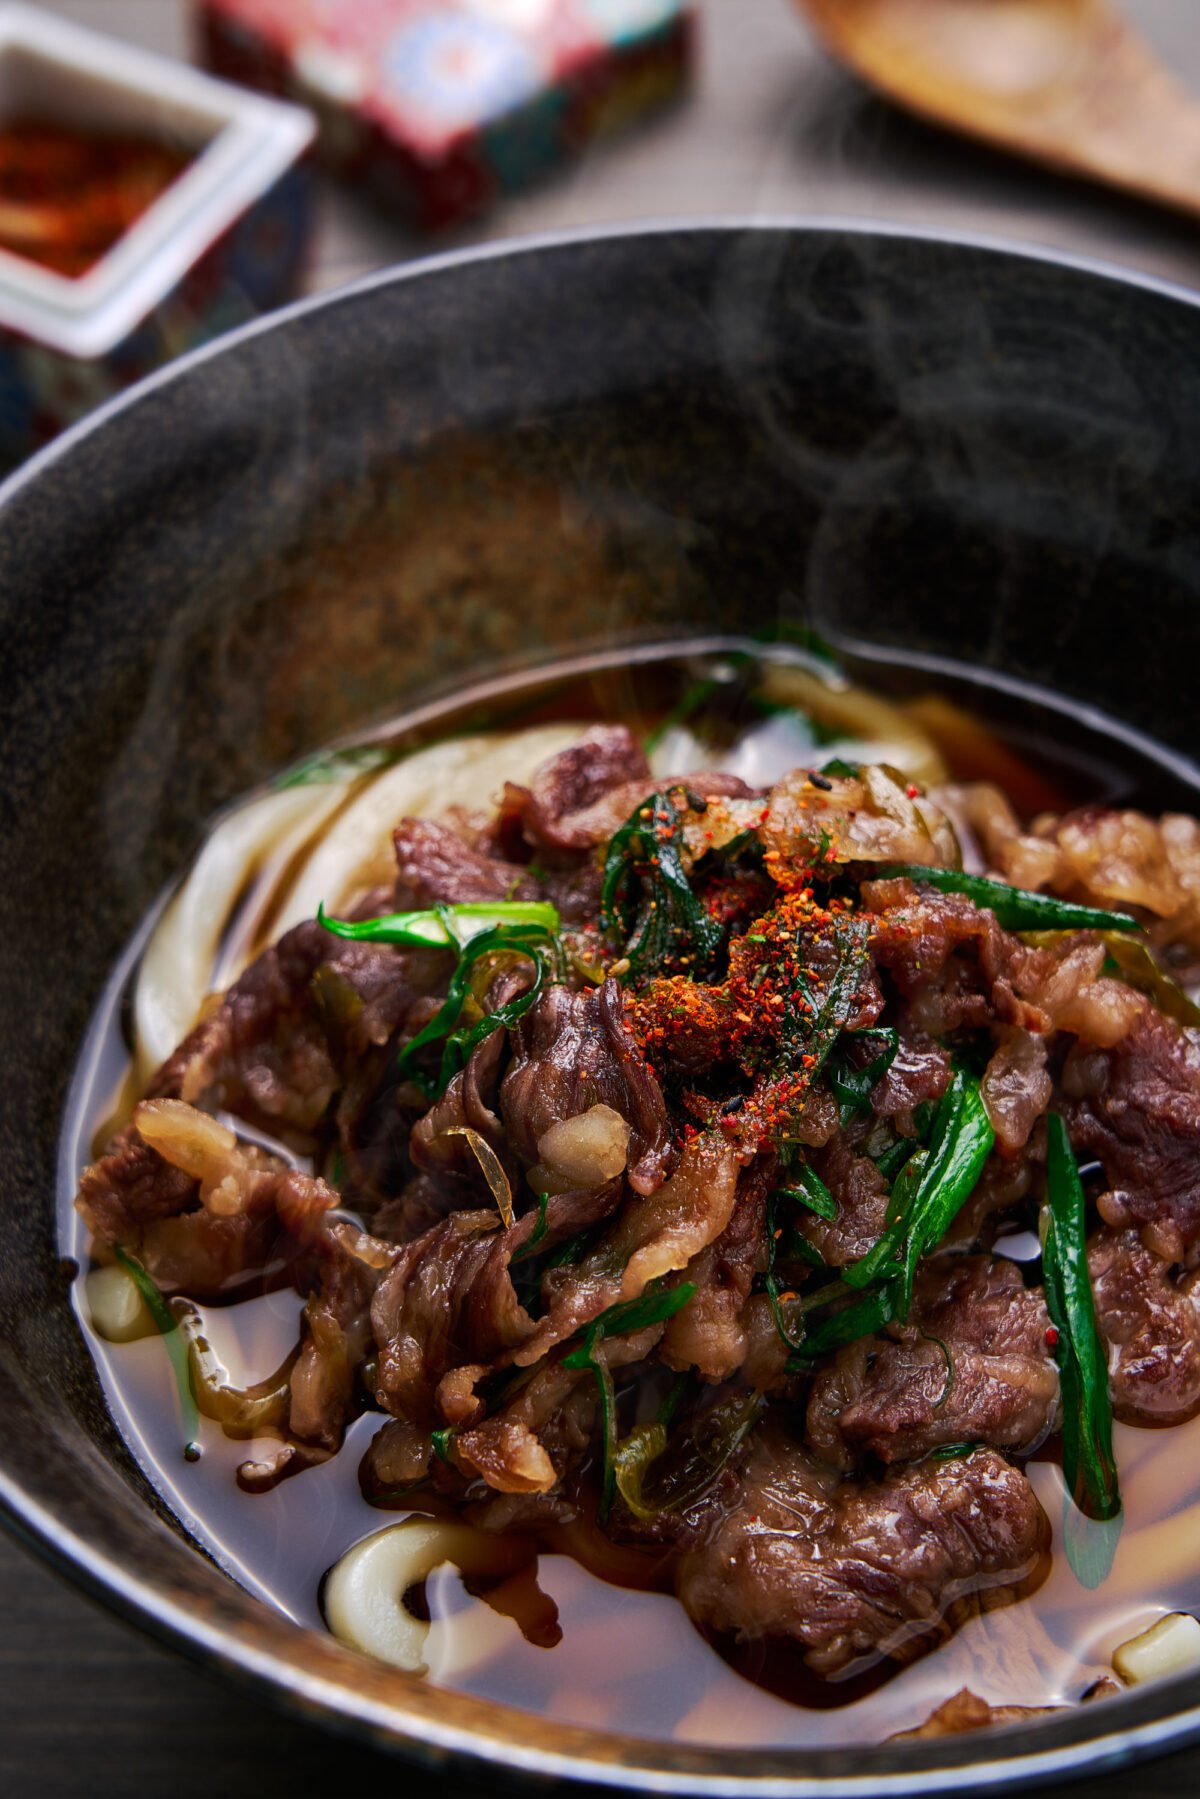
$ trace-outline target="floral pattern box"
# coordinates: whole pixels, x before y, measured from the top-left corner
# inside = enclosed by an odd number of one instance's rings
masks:
[[[681,95],[689,79],[695,28],[694,9],[678,0],[198,0],[202,50],[212,69],[237,81],[302,100],[319,115],[321,156],[340,175],[366,184],[419,228],[433,230],[484,210],[493,200],[536,179],[590,143]]]

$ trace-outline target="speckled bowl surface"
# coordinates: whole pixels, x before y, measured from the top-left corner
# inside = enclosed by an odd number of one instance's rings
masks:
[[[1023,1780],[1132,1757],[1200,1734],[1200,1682],[1184,1678],[1038,1724],[973,1738],[810,1753],[677,1747],[557,1725],[388,1672],[265,1609],[201,1556],[146,1485],[112,1425],[70,1306],[54,1226],[56,1154],[64,1094],[90,1013],[120,948],[220,803],[330,737],[522,660],[683,632],[753,632],[783,614],[868,657],[870,645],[924,666],[967,665],[1019,712],[1013,678],[1040,683],[1161,742],[1164,799],[1192,788],[1200,585],[1200,312],[1186,295],[1035,256],[830,224],[666,229],[439,258],[290,311],[184,361],[62,439],[0,491],[0,1033],[4,1102],[0,1118],[0,1496],[10,1525],[75,1578],[169,1642],[315,1715],[430,1761],[462,1755],[522,1773],[676,1792],[923,1793]]]

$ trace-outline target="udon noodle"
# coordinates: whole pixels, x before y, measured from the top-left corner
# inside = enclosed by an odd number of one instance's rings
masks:
[[[614,1582],[676,1671],[665,1729],[710,1741],[964,1730],[1114,1693],[1131,1681],[1188,1663],[1191,1621],[1144,1632],[1200,1594],[1192,1420],[1200,1410],[1200,1014],[1191,995],[1200,948],[1200,826],[1070,795],[938,695],[905,705],[853,686],[823,656],[731,648],[630,724],[578,714],[398,748],[387,738],[317,758],[220,818],[135,959],[128,1066],[75,1198],[91,1258],[84,1305],[110,1385],[146,1458],[250,1585],[327,1627],[394,1666],[596,1721],[573,1675],[553,1698],[527,1658],[589,1652]],[[275,1566],[306,1491],[323,1496],[323,1536],[292,1535],[286,1579]],[[94,1127],[104,1099],[97,1076],[82,1099]]]

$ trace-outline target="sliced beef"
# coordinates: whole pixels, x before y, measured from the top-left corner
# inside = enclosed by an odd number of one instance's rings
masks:
[[[118,1246],[139,1258],[157,1284],[168,1294],[184,1292],[196,1299],[227,1297],[249,1277],[278,1273],[318,1239],[327,1211],[337,1204],[337,1194],[322,1181],[286,1166],[261,1150],[239,1144],[233,1133],[208,1115],[180,1101],[160,1099],[140,1102],[129,1124],[81,1178],[76,1203],[99,1249],[108,1252]]]
[[[495,1210],[459,1212],[402,1248],[374,1297],[371,1320],[378,1349],[378,1400],[394,1414],[421,1424],[441,1421],[434,1402],[440,1380],[455,1367],[485,1364],[526,1338],[535,1326],[517,1299],[507,1272],[511,1250]]]
[[[887,1740],[893,1742],[940,1738],[965,1734],[1006,1724],[1018,1723],[1066,1709],[1058,1706],[993,1705],[964,1687],[937,1707],[920,1726],[892,1734]]]
[[[626,726],[593,726],[574,745],[551,758],[536,771],[528,789],[506,788],[505,809],[519,819],[524,838],[536,848],[558,850],[586,850],[601,840],[592,827],[579,819],[610,791],[630,782],[649,781],[650,773],[645,754]]]
[[[1041,1442],[1055,1423],[1059,1387],[1057,1369],[1046,1335],[1050,1322],[1040,1289],[1025,1289],[1017,1265],[999,1258],[943,1256],[921,1265],[908,1324],[849,1346],[814,1381],[808,1408],[808,1438],[815,1450],[833,1464],[849,1468],[866,1452],[888,1463],[917,1459],[940,1445],[964,1442],[983,1442],[1028,1453]]]
[[[538,885],[523,867],[483,853],[446,825],[430,820],[405,818],[393,835],[398,869],[395,899],[396,910],[421,909],[438,903],[479,903],[538,899]]]
[[[108,1248],[118,1244],[136,1253],[146,1230],[158,1219],[168,1218],[191,1209],[198,1201],[198,1184],[192,1175],[168,1162],[144,1140],[133,1123],[115,1137],[98,1160],[86,1168],[81,1177],[75,1203],[98,1245]]]
[[[961,1029],[982,1029],[998,1023],[1042,1036],[1054,1029],[1071,1031],[1086,1042],[1107,1046],[1124,1038],[1147,1003],[1127,985],[1104,975],[1105,947],[1094,933],[1063,933],[1052,946],[1031,947],[1000,926],[994,914],[958,894],[938,892],[902,878],[865,882],[861,890],[863,906],[876,917],[871,950],[905,995],[913,1022],[936,1038]]]
[[[1200,1033],[1179,1026],[1149,1005],[1144,1007],[1129,1035],[1105,1051],[1074,1047],[1063,1069],[1064,1112],[1074,1146],[1099,1158],[1111,1188],[1100,1209],[1113,1227],[1138,1226],[1165,1259],[1175,1260],[1200,1239]]]
[[[954,1603],[978,1591],[1021,1587],[1037,1574],[1049,1539],[1046,1521],[1027,1479],[991,1448],[945,1461],[930,1460],[892,1472],[879,1482],[848,1480],[818,1464],[768,1423],[754,1440],[732,1508],[718,1516],[704,1545],[682,1557],[676,1590],[690,1615],[703,1627],[747,1639],[781,1637],[799,1643],[809,1666],[823,1676],[863,1667],[885,1656],[910,1655],[918,1642],[949,1634]]]
[[[416,1001],[443,986],[450,963],[447,952],[400,949],[337,938],[313,921],[306,921],[257,958],[161,1068],[150,1085],[149,1097],[173,1097],[226,1110],[271,1129],[310,1133],[327,1113],[331,1098],[342,1082],[341,1063],[385,1042],[400,1028]]]
[[[981,1081],[981,1095],[996,1137],[996,1145],[1001,1155],[1010,1161],[1023,1150],[1038,1119],[1048,1107],[1053,1087],[1047,1064],[1045,1041],[1027,1031],[1008,1029],[1002,1032],[1001,1039],[992,1055]]]
[[[1193,1416],[1200,1408],[1200,1276],[1194,1273],[1175,1276],[1169,1264],[1146,1248],[1134,1230],[1115,1232],[1101,1227],[1088,1242],[1088,1261],[1099,1327],[1111,1350],[1110,1391],[1116,1414],[1127,1421],[1146,1424],[1175,1424]]]
[[[359,1401],[358,1370],[372,1343],[370,1305],[389,1251],[353,1226],[341,1222],[324,1231],[317,1245],[318,1281],[304,1308],[301,1348],[290,1378],[289,1434],[300,1441],[333,1451],[340,1447],[347,1424]]]
[[[800,1212],[797,1221],[802,1234],[830,1267],[841,1267],[859,1259],[871,1249],[886,1227],[889,1192],[888,1184],[872,1160],[855,1152],[840,1133],[809,1160],[837,1204],[837,1216],[828,1222],[810,1213]]]
[[[951,1080],[952,1066],[949,1052],[934,1039],[914,1025],[905,1010],[899,1020],[897,1054],[872,1091],[872,1109],[876,1116],[888,1118],[909,1116],[920,1104],[934,1102],[942,1097]]]
[[[757,1272],[765,1257],[765,1212],[767,1196],[779,1178],[774,1156],[760,1160],[739,1177],[733,1214],[722,1233],[687,1264],[686,1280],[697,1287],[696,1295],[667,1324],[661,1356],[674,1369],[694,1368],[705,1381],[715,1382],[730,1378],[744,1362],[748,1345],[742,1316]]]
[[[606,844],[637,807],[657,791],[678,785],[706,798],[748,798],[752,792],[740,778],[718,771],[697,771],[663,779],[654,776],[639,745],[625,727],[597,726],[585,733],[578,743],[542,765],[527,788],[507,786],[502,807],[501,840],[512,847],[519,841],[556,863]]]
[[[511,1146],[528,1167],[539,1161],[538,1142],[550,1126],[605,1103],[631,1125],[628,1180],[636,1193],[649,1194],[661,1183],[675,1162],[670,1119],[658,1081],[626,1025],[622,992],[614,979],[599,988],[576,992],[558,984],[548,988],[512,1032],[513,1059],[501,1085],[499,1106]]]
[[[552,1195],[543,1215],[533,1206],[504,1231],[495,1210],[454,1211],[402,1246],[376,1291],[372,1306],[372,1325],[379,1354],[378,1401],[397,1416],[425,1426],[447,1422],[459,1424],[483,1414],[475,1386],[492,1367],[506,1365],[536,1329],[513,1283],[511,1268],[539,1229],[538,1254],[604,1221],[621,1202],[623,1184],[616,1180],[597,1190]]]
[[[1149,917],[1151,936],[1162,945],[1176,945],[1194,955],[1200,948],[1200,827],[1195,819],[1170,813],[1157,820],[1137,812],[1089,805],[1037,824],[1037,840],[1041,854],[1049,859],[1039,881],[1057,893],[1104,907],[1132,908]]]
[[[532,1336],[514,1352],[513,1359],[518,1365],[531,1365],[551,1348],[571,1337],[613,1303],[639,1297],[650,1282],[686,1269],[694,1257],[717,1241],[730,1222],[736,1198],[739,1168],[731,1149],[710,1135],[698,1136],[686,1145],[675,1173],[650,1196],[633,1198],[623,1206],[613,1225],[580,1261],[553,1271],[542,1284],[547,1307]]]

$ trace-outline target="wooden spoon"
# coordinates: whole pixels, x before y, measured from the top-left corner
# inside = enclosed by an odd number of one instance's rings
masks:
[[[1194,214],[1200,214],[1200,106],[1103,0],[797,0],[831,51],[894,101],[945,126],[980,137],[1059,169],[1091,177]]]

